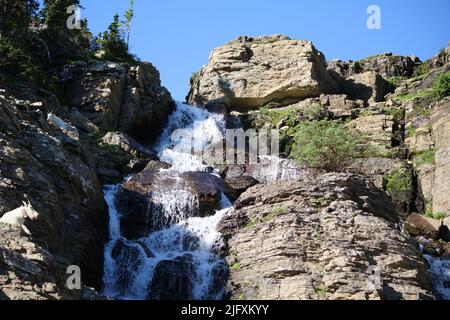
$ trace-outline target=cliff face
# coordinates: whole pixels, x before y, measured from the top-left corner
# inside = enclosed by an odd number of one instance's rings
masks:
[[[62,114],[62,108],[53,95],[31,87],[24,87],[3,91],[0,97],[1,109],[1,126],[0,130],[1,154],[0,168],[2,179],[0,186],[0,212],[5,213],[22,206],[22,201],[30,201],[39,215],[38,221],[27,221],[26,225],[31,233],[28,237],[19,229],[1,225],[2,235],[2,253],[0,257],[1,281],[1,289],[7,297],[17,299],[31,298],[72,297],[77,293],[65,291],[65,269],[71,265],[79,265],[83,271],[83,280],[86,285],[100,287],[103,261],[102,254],[103,246],[107,238],[107,209],[103,200],[101,188],[97,178],[93,158],[85,142],[76,133],[64,131],[46,121],[47,113]],[[52,275],[47,278],[46,273]]]
[[[88,291],[87,287],[102,288],[104,246],[108,238],[108,214],[102,191],[101,183],[117,181],[127,174],[142,170],[155,155],[149,150],[130,137],[149,143],[159,135],[173,107],[173,102],[167,90],[161,86],[158,72],[150,63],[140,63],[136,66],[105,61],[90,60],[76,62],[62,68],[58,84],[63,96],[60,101],[54,95],[31,84],[0,84],[0,175],[0,215],[22,206],[22,201],[29,201],[39,214],[37,221],[26,220],[25,224],[32,234],[27,235],[18,227],[1,224],[0,263],[0,299],[78,299]],[[70,265],[80,266],[83,285],[83,290],[68,290],[65,281],[71,275],[65,272]]]
[[[247,129],[280,129],[282,154],[294,157],[297,136],[305,123],[317,122],[335,124],[354,130],[366,139],[364,144],[368,151],[363,158],[354,158],[348,166],[341,165],[345,175],[323,175],[320,170],[312,178],[309,170],[304,171],[297,182],[261,185],[251,188],[238,199],[235,214],[222,222],[227,248],[225,255],[230,268],[228,294],[233,299],[342,299],[417,299],[432,297],[432,290],[424,262],[418,250],[420,242],[426,253],[436,256],[449,255],[449,201],[448,142],[450,105],[448,95],[448,80],[443,94],[437,94],[440,79],[448,79],[450,48],[443,50],[435,57],[423,63],[416,57],[403,57],[387,53],[356,61],[331,61],[326,64],[322,55],[308,42],[294,41],[282,36],[252,38],[242,37],[212,52],[208,63],[191,82],[190,102],[221,111],[233,111]],[[382,286],[376,291],[367,289],[367,269],[376,265],[381,274]],[[231,166],[223,170],[228,177],[255,176],[255,169],[250,167],[237,169]],[[370,184],[364,192],[359,188],[345,189],[356,181],[361,185]],[[410,235],[402,233],[394,221],[405,221],[405,229]],[[363,199],[370,199],[374,205],[363,204]],[[382,198],[381,194],[387,195],[389,200]],[[372,192],[363,195],[369,188]]]
[[[398,217],[393,204],[386,194],[369,183],[361,176],[350,174],[316,174],[291,182],[279,182],[269,185],[260,185],[251,188],[241,195],[235,206],[237,211],[222,222],[222,231],[227,241],[230,253],[227,258],[230,269],[227,292],[231,299],[302,299],[355,299],[359,300],[392,299],[419,299],[432,298],[432,288],[427,273],[427,268],[419,250],[411,242],[408,236],[401,233],[396,224]],[[373,270],[378,270],[380,277],[379,282],[370,283]]]

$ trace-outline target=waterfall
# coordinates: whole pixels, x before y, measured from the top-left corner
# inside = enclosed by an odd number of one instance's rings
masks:
[[[428,263],[429,267],[429,272],[432,282],[438,298],[446,300],[450,300],[450,259],[442,258],[437,258],[430,255],[424,255],[424,256]]]
[[[105,247],[104,286],[103,295],[117,299],[169,299],[175,297],[179,299],[221,299],[226,282],[227,266],[218,254],[223,243],[217,228],[219,223],[224,216],[233,213],[233,205],[223,193],[220,200],[220,209],[211,217],[195,217],[199,204],[199,199],[183,188],[183,184],[178,182],[182,173],[192,171],[205,171],[207,166],[202,162],[201,151],[214,144],[223,141],[226,129],[224,116],[207,111],[193,106],[177,103],[177,108],[171,116],[155,148],[161,160],[171,164],[171,168],[159,171],[174,180],[176,184],[169,190],[161,189],[152,193],[149,198],[152,223],[154,231],[140,239],[131,241],[122,237],[120,227],[120,215],[115,204],[116,194],[121,190],[121,185],[104,187],[104,196],[109,208],[110,220],[109,228],[110,240]],[[283,179],[290,180],[296,178],[296,171],[291,162],[274,157],[262,158],[264,164],[258,174],[263,182],[269,182]],[[171,288],[175,288],[172,296]],[[210,173],[217,175],[218,171]]]

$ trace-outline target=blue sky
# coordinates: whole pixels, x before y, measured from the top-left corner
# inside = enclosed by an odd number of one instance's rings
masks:
[[[163,84],[169,89],[175,99],[183,101],[188,91],[188,81],[192,73],[199,70],[207,62],[208,56],[212,49],[242,35],[254,36],[281,33],[296,39],[304,39],[311,40],[319,50],[323,52],[328,60],[337,58],[355,60],[368,56],[389,51],[403,55],[417,55],[422,59],[426,59],[436,54],[440,48],[446,47],[450,36],[450,23],[448,19],[450,8],[450,0],[323,0],[226,0],[219,1],[207,0],[166,0],[162,1],[146,0],[135,0],[135,13],[131,41],[131,49],[139,58],[152,62],[160,71]],[[128,0],[81,0],[84,7],[83,16],[88,19],[91,31],[95,34],[106,29],[116,11],[121,15],[128,7]],[[370,30],[366,28],[367,6],[375,4],[381,8],[382,17],[382,30]]]

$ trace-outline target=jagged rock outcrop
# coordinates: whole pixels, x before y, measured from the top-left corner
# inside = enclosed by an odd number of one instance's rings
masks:
[[[117,205],[121,215],[122,234],[129,239],[134,239],[145,236],[150,232],[159,230],[173,223],[173,219],[187,218],[187,213],[191,216],[206,216],[213,215],[220,206],[222,192],[231,198],[236,198],[236,192],[228,186],[226,182],[211,174],[200,172],[186,172],[180,175],[153,170],[144,170],[126,182],[117,196]],[[171,212],[165,212],[160,208],[163,201],[172,203]]]
[[[63,288],[68,275],[64,272],[69,265],[77,265],[81,267],[83,284],[100,288],[103,269],[103,248],[108,236],[108,215],[101,188],[96,176],[93,158],[85,141],[55,125],[47,122],[47,114],[51,112],[67,119],[69,112],[60,106],[56,98],[44,90],[30,86],[19,86],[3,90],[0,95],[0,186],[0,216],[22,205],[22,200],[28,200],[39,214],[37,221],[24,222],[32,235],[26,235],[16,230],[2,229],[0,264],[1,273],[0,288],[3,298],[16,299],[38,298],[51,299],[60,297],[79,298],[80,292],[69,292]]]
[[[385,194],[359,176],[351,174],[337,174],[332,173],[306,177],[298,181],[277,183],[252,187],[239,198],[235,206],[237,211],[222,221],[220,226],[227,243],[227,259],[230,269],[227,291],[231,299],[385,299],[391,300],[404,299],[422,299],[433,298],[426,264],[417,245],[399,231],[397,214],[392,203]]]
[[[210,56],[208,64],[192,79],[191,90],[188,100],[191,104],[204,105],[214,110],[256,109],[264,105],[274,101],[285,105],[294,103],[305,98],[318,96],[322,93],[332,93],[338,91],[339,87],[337,83],[327,72],[325,58],[321,52],[317,51],[310,41],[292,40],[285,36],[277,35],[257,38],[241,37],[221,47],[214,49]]]
[[[68,105],[76,107],[80,112],[101,129],[108,131],[120,131],[128,134],[143,144],[149,144],[159,135],[174,107],[174,103],[169,92],[161,84],[158,70],[148,62],[140,62],[135,66],[105,61],[87,60],[89,61],[79,61],[65,67],[61,74],[61,80],[64,85],[64,94]]]
[[[404,77],[408,78],[412,76],[415,68],[420,62],[417,57],[409,57],[394,55],[391,53],[386,53],[366,58],[358,61],[349,61],[335,60],[329,61],[327,65],[330,72],[335,76],[343,78],[347,78],[359,73],[363,73],[369,71],[371,71],[385,78],[398,77]]]
[[[367,101],[371,103],[381,102],[385,100],[384,96],[394,91],[394,87],[381,76],[373,71],[367,71],[367,72],[355,74],[345,79],[342,83],[343,91],[348,95],[350,99],[355,100],[362,100]]]

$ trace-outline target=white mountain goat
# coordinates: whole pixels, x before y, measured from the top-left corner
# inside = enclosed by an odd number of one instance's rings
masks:
[[[63,120],[57,116],[50,112],[49,114],[48,112],[47,119],[48,123],[52,124],[57,127],[66,132],[69,132],[75,134],[77,137],[79,134],[78,130],[74,127],[68,124]]]
[[[20,226],[25,233],[29,235],[31,234],[27,227],[24,224],[26,218],[30,218],[32,220],[36,220],[40,214],[32,207],[31,203],[27,203],[23,201],[23,206],[16,209],[8,212],[3,215],[0,219],[0,223],[16,226]]]

